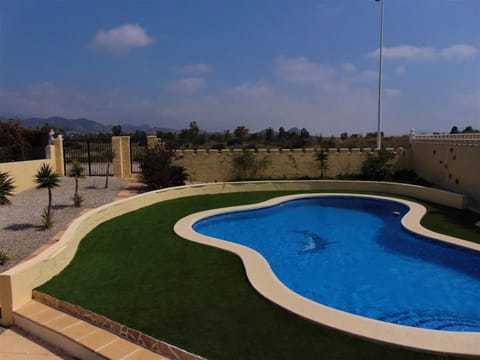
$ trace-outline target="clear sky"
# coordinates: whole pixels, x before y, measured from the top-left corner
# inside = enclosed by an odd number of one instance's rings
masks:
[[[214,130],[232,129],[242,124],[254,132],[269,127],[304,127],[314,134],[366,133],[377,130],[378,55],[380,20],[380,3],[373,0],[121,0],[86,0],[54,1],[0,0],[0,116],[61,116],[71,118],[85,117],[105,124],[132,123],[180,129],[187,127],[190,121],[197,121],[201,129]],[[409,129],[447,131],[454,125],[480,127],[480,0],[385,0],[383,130],[387,135],[408,133]]]

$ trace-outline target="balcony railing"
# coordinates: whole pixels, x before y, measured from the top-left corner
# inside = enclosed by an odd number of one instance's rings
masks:
[[[436,144],[441,145],[464,146],[473,146],[477,147],[480,146],[480,133],[469,133],[467,134],[450,134],[428,135],[423,135],[411,134],[410,138],[410,142],[414,144]]]

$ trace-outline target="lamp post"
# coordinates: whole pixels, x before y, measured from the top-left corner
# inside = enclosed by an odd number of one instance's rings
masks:
[[[383,61],[383,44],[384,22],[384,0],[375,0],[381,3],[381,17],[380,36],[379,59],[379,72],[378,95],[378,111],[377,134],[377,149],[380,150],[381,148],[381,133],[382,111],[382,83]]]

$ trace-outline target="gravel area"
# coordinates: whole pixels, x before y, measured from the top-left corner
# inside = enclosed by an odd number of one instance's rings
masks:
[[[79,192],[85,200],[81,208],[73,207],[71,198],[74,192],[74,178],[61,177],[61,186],[52,190],[53,206],[53,227],[47,230],[40,230],[41,216],[43,210],[48,204],[48,189],[35,189],[35,188],[24,191],[10,198],[11,205],[0,207],[0,250],[5,251],[9,259],[4,265],[0,266],[0,273],[12,267],[52,238],[55,234],[63,229],[86,208],[94,208],[112,202],[118,193],[127,186],[128,181],[112,177],[109,178],[109,187],[104,189],[105,177],[89,177],[79,180]]]

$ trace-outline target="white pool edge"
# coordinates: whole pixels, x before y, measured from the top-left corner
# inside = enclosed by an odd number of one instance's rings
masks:
[[[194,231],[192,227],[196,222],[206,217],[223,213],[261,208],[275,205],[290,200],[304,198],[332,196],[361,197],[373,198],[398,202],[407,205],[410,210],[402,219],[402,223],[405,228],[413,232],[426,237],[480,252],[480,245],[446,235],[437,233],[424,228],[420,223],[421,219],[426,213],[425,207],[417,203],[402,199],[381,196],[331,193],[311,193],[278,197],[257,204],[209,210],[192,214],[179,220],[173,228],[176,234],[190,241],[222,249],[234,253],[242,259],[248,279],[254,288],[269,300],[290,311],[313,322],[357,336],[380,342],[417,350],[445,354],[468,356],[480,356],[480,332],[450,332],[417,328],[393,324],[364,317],[333,309],[303,297],[294,292],[280,282],[271,269],[268,263],[259,253],[252,249],[242,245],[202,235]]]

